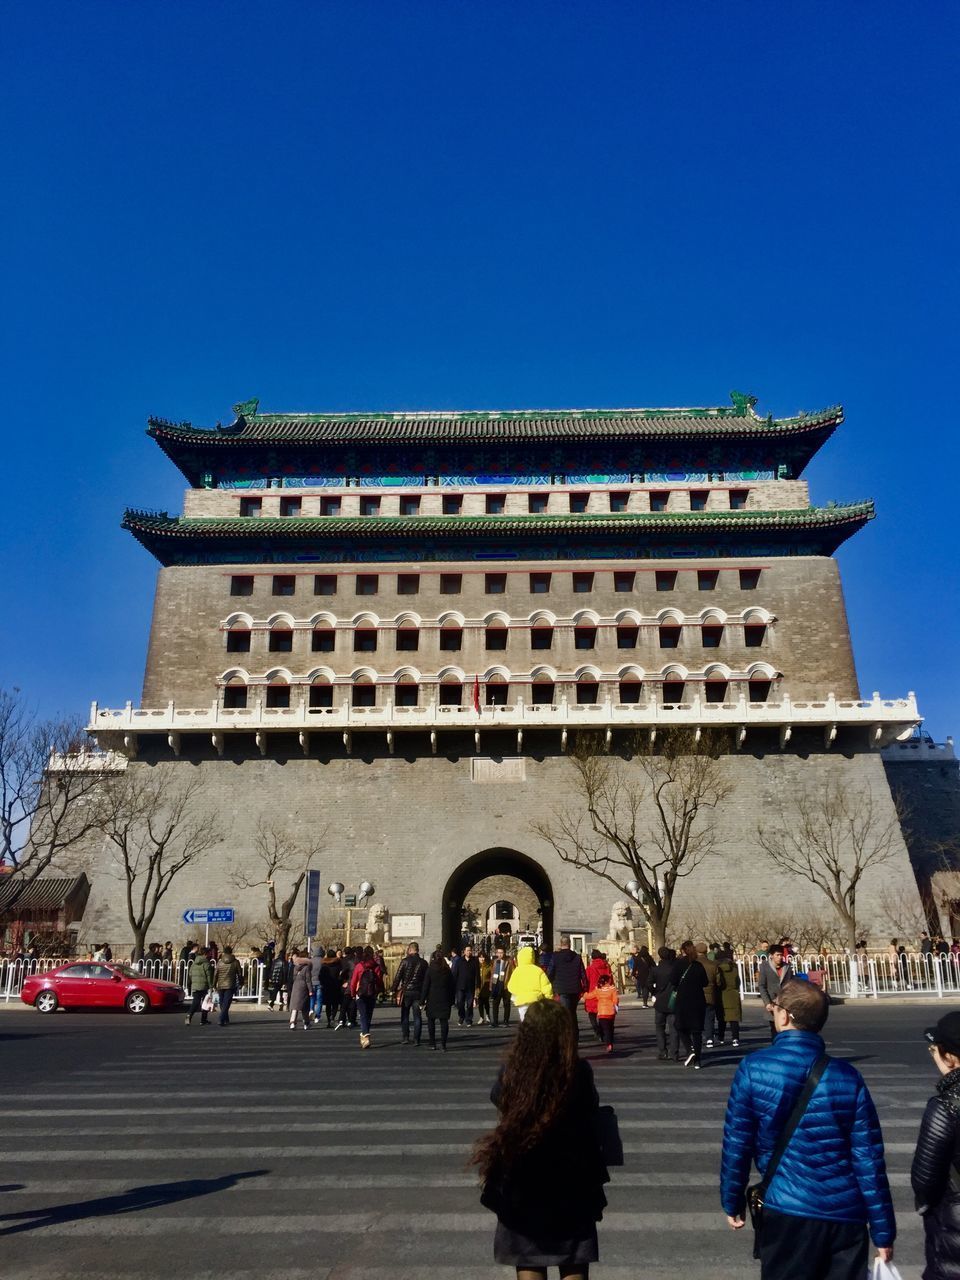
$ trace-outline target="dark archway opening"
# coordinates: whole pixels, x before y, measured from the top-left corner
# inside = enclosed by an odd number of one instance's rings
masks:
[[[508,848],[492,848],[478,853],[461,863],[451,875],[444,889],[442,903],[442,944],[446,952],[461,942],[461,918],[464,905],[472,888],[480,881],[491,876],[512,876],[524,882],[538,898],[544,946],[552,949],[553,936],[554,896],[550,879],[540,864],[526,855]]]

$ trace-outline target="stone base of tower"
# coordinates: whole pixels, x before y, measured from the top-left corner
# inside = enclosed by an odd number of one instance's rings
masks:
[[[178,877],[160,906],[149,937],[160,942],[196,934],[181,923],[186,908],[230,906],[251,926],[266,919],[264,888],[239,889],[237,875],[254,870],[257,824],[262,818],[308,840],[325,830],[325,848],[311,865],[321,873],[323,885],[340,880],[350,894],[364,879],[375,884],[374,900],[395,916],[422,916],[421,948],[452,941],[465,901],[485,914],[501,891],[492,887],[491,902],[477,900],[471,890],[491,877],[516,876],[537,896],[545,935],[566,931],[582,934],[586,947],[607,935],[612,904],[623,897],[612,884],[564,863],[531,829],[564,804],[575,803],[573,765],[562,755],[505,757],[365,755],[359,746],[351,756],[325,759],[303,757],[157,758],[143,752],[126,767],[203,780],[203,801],[221,824],[225,842],[216,851]],[[756,827],[793,793],[838,774],[852,789],[868,788],[882,811],[894,817],[893,804],[879,753],[733,753],[723,759],[734,787],[716,816],[718,849],[679,886],[673,920],[686,929],[701,910],[723,904],[756,911],[759,932],[766,913],[771,930],[785,913],[833,919],[829,903],[810,883],[780,871],[759,848]],[[906,846],[899,837],[894,857],[865,876],[857,906],[861,933],[885,944],[891,927],[883,905],[916,890]],[[112,874],[108,851],[91,854],[91,892],[80,935],[81,945],[103,939],[116,943],[129,938],[122,881]],[[322,893],[320,936],[335,924],[332,901]]]

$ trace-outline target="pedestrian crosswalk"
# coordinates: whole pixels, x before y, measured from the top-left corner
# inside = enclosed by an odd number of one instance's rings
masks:
[[[494,1120],[488,1092],[511,1032],[483,1027],[452,1032],[449,1054],[400,1045],[396,1010],[378,1009],[372,1050],[362,1052],[354,1035],[317,1029],[295,1035],[267,1011],[241,1010],[229,1028],[187,1028],[177,1019],[115,1022],[103,1034],[103,1052],[70,1062],[68,1032],[51,1037],[62,1056],[40,1081],[6,1079],[0,1106],[4,1153],[0,1184],[0,1256],[12,1280],[171,1280],[229,1276],[234,1280],[402,1280],[408,1277],[489,1280],[509,1274],[491,1261],[495,1219],[481,1207],[469,1159],[473,1142]],[[584,1024],[583,1053],[592,1059],[601,1100],[616,1106],[625,1150],[624,1167],[613,1171],[601,1233],[597,1280],[673,1279],[738,1280],[754,1272],[747,1233],[730,1233],[718,1207],[717,1174],[724,1103],[739,1056],[764,1042],[765,1026],[748,1027],[741,1050],[705,1052],[705,1069],[697,1074],[654,1058],[652,1013],[625,1002],[613,1058],[597,1054]],[[895,1060],[895,1045],[860,1063],[880,1108],[899,1219],[898,1262],[905,1280],[919,1277],[923,1242],[910,1197],[908,1171],[921,1111],[933,1081]],[[844,1018],[837,1015],[832,1053],[864,1047],[842,1041]]]

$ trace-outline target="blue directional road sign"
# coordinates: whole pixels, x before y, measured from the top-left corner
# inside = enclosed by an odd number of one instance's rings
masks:
[[[188,924],[234,924],[235,913],[233,908],[195,908],[185,910],[182,915],[183,923]]]
[[[316,935],[318,926],[319,905],[321,882],[321,871],[309,870],[307,874],[307,888],[305,902],[305,932],[308,938],[312,938]]]

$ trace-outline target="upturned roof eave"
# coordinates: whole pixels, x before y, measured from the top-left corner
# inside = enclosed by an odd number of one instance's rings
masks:
[[[188,518],[128,510],[121,524],[163,563],[171,563],[170,554],[191,543],[253,547],[266,541],[291,547],[298,543],[327,543],[340,539],[397,544],[427,538],[453,541],[458,537],[474,538],[487,544],[525,536],[544,539],[560,536],[629,536],[666,537],[767,532],[781,536],[808,531],[822,534],[825,554],[829,554],[875,515],[872,500],[840,507],[808,508],[794,511],[673,513],[608,515],[435,517],[394,517]]]

